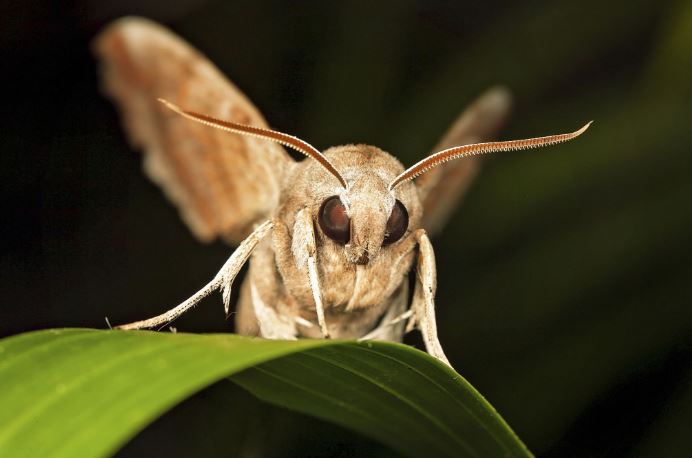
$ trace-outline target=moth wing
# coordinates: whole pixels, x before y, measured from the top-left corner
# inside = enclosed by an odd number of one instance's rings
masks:
[[[238,243],[250,233],[254,224],[268,218],[278,202],[282,178],[285,170],[293,161],[281,146],[270,141],[227,133],[192,122],[172,112],[156,100],[161,97],[184,108],[229,121],[267,128],[267,122],[243,93],[236,87],[204,56],[187,43],[162,26],[142,18],[124,18],[107,27],[94,41],[94,52],[101,61],[103,88],[120,109],[127,134],[134,147],[144,150],[144,170],[178,208],[182,218],[196,237],[203,241],[210,241],[220,236],[232,243]]]
[[[423,202],[424,211],[422,225],[430,235],[434,235],[440,231],[472,182],[481,164],[479,158],[471,157],[449,163],[427,172],[416,179],[416,184]],[[511,104],[511,95],[505,87],[495,87],[486,91],[469,106],[457,119],[434,148],[435,152],[448,148],[490,140],[502,125],[510,112]]]

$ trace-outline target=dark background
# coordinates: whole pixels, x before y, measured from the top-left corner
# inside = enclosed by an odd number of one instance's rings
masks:
[[[204,246],[195,241],[158,189],[141,175],[139,154],[128,148],[113,107],[100,94],[88,42],[106,22],[125,14],[140,14],[165,23],[205,53],[257,104],[274,128],[297,135],[320,147],[363,141],[379,146],[410,164],[422,157],[463,106],[490,84],[505,83],[516,96],[515,112],[501,138],[519,138],[569,131],[594,118],[592,129],[576,142],[540,151],[499,155],[486,161],[483,172],[444,233],[434,241],[438,265],[438,318],[441,340],[454,366],[487,397],[534,452],[541,456],[690,456],[689,429],[692,422],[692,373],[690,364],[692,277],[692,4],[688,1],[632,0],[554,0],[455,2],[405,0],[325,2],[238,1],[110,2],[86,0],[71,2],[3,2],[0,8],[2,102],[0,136],[1,235],[0,270],[0,336],[49,327],[79,326],[104,327],[104,316],[116,324],[157,314],[191,294],[216,272],[232,249],[220,243]],[[127,457],[155,453],[210,456],[253,453],[268,456],[386,456],[389,452],[366,438],[316,420],[260,404],[247,394],[212,387],[165,415],[122,451]],[[175,323],[181,331],[231,332],[217,296]]]

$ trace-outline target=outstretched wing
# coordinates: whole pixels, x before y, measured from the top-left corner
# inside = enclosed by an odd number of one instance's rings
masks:
[[[225,78],[223,74],[200,53],[164,27],[142,18],[124,18],[107,27],[94,41],[94,51],[101,62],[104,89],[120,109],[128,137],[134,146],[144,151],[144,169],[149,177],[163,188],[166,195],[178,208],[183,219],[197,238],[207,242],[220,236],[235,244],[251,232],[253,224],[268,218],[278,202],[282,177],[292,159],[280,145],[266,140],[230,134],[195,123],[175,114],[157,102],[157,98],[164,98],[184,108],[218,118],[259,127],[267,127],[265,120],[244,94]]]
[[[440,231],[477,173],[480,163],[478,158],[473,157],[456,161],[434,169],[417,178],[416,183],[420,191],[424,208],[422,225],[428,233],[433,235]],[[509,113],[511,105],[511,97],[507,89],[499,86],[488,90],[472,103],[457,119],[433,150],[440,151],[447,148],[490,140],[501,126]]]

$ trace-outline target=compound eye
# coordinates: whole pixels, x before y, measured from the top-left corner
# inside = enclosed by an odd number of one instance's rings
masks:
[[[383,241],[383,245],[387,245],[396,242],[405,234],[408,227],[408,212],[402,203],[397,199],[386,225],[385,236]]]
[[[319,224],[323,232],[331,239],[341,244],[346,244],[350,238],[350,219],[346,212],[346,209],[338,196],[332,196],[325,200],[321,206],[318,218]]]

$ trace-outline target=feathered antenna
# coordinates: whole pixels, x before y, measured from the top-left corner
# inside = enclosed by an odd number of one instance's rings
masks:
[[[510,141],[479,143],[449,148],[433,154],[415,164],[396,177],[389,185],[389,191],[393,190],[400,184],[413,179],[422,174],[439,165],[452,160],[465,157],[503,151],[523,150],[553,145],[571,140],[579,136],[587,130],[593,121],[591,121],[575,132],[534,138]]]
[[[294,136],[268,129],[221,120],[213,117],[182,109],[176,105],[164,99],[160,98],[157,100],[162,103],[168,108],[177,113],[187,118],[208,126],[234,133],[244,135],[271,140],[297,151],[316,160],[336,178],[345,189],[347,187],[346,182],[329,160],[318,150],[308,143]]]

